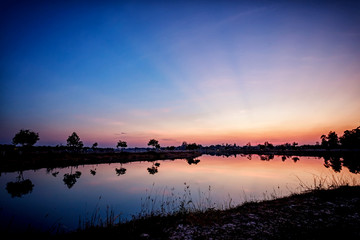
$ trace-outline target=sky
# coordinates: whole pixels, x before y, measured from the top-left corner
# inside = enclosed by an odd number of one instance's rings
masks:
[[[360,1],[151,1],[71,1],[12,1],[0,1],[0,144],[10,144],[15,134],[21,129],[29,129],[39,133],[40,139],[36,145],[66,145],[66,138],[75,131],[87,147],[98,141],[99,147],[115,147],[118,140],[127,141],[129,147],[145,147],[150,139],[156,138],[162,146],[180,145],[184,141],[206,145],[227,143],[244,145],[250,141],[253,145],[267,141],[277,144],[296,141],[300,144],[313,144],[320,140],[320,136],[332,130],[342,135],[344,130],[360,127]]]

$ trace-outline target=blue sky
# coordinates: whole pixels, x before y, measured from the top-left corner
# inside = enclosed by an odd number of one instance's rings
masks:
[[[157,138],[162,145],[176,145],[184,141],[194,141],[204,144],[261,142],[267,140],[276,142],[295,141],[302,143],[314,143],[321,134],[333,130],[342,131],[360,126],[360,46],[360,11],[359,2],[342,3],[322,1],[289,3],[282,1],[269,3],[265,1],[236,3],[232,1],[162,2],[148,3],[140,1],[136,2],[93,1],[86,3],[79,1],[65,4],[61,1],[5,1],[0,5],[1,49],[1,132],[0,143],[9,143],[16,132],[23,128],[39,132],[40,138],[39,145],[65,144],[67,137],[75,130],[85,143],[90,145],[96,141],[102,146],[114,146],[119,139],[126,140],[130,146],[145,146],[149,138]]]

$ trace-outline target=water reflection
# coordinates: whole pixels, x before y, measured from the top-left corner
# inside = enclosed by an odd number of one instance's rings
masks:
[[[192,164],[196,165],[201,161],[199,159],[189,158],[186,159],[186,160],[189,165],[193,165]]]
[[[94,176],[96,175],[96,168],[94,169],[90,169],[90,174]]]
[[[12,198],[17,197],[21,197],[32,192],[34,185],[31,180],[27,179],[24,179],[23,174],[22,172],[19,172],[19,176],[16,178],[16,182],[8,182],[6,186],[6,187],[7,192],[11,195]]]
[[[67,184],[67,186],[69,189],[73,187],[77,181],[77,179],[79,179],[81,175],[81,172],[79,171],[74,172],[76,173],[72,173],[72,166],[71,168],[71,172],[69,173],[64,174],[64,176],[63,181],[66,186]]]
[[[272,155],[260,155],[260,159],[263,161],[269,161],[274,159],[274,155],[270,154]]]
[[[125,174],[127,169],[120,167],[122,168],[117,168],[115,169],[117,176],[124,175]]]
[[[124,175],[126,173],[127,169],[122,167],[122,162],[120,165],[120,168],[116,168],[115,171],[117,175],[117,176]]]
[[[326,155],[317,158],[324,160],[323,167],[330,169],[336,173],[340,173],[343,169],[343,168],[347,168],[351,173],[356,174],[360,174],[360,156],[357,154],[346,154],[341,156],[337,155]],[[32,192],[34,185],[30,179],[24,179],[22,171],[18,173],[20,174],[16,177],[16,181],[11,181],[6,184],[6,189],[9,194],[13,197],[21,197]],[[70,173],[65,173],[63,176],[63,182],[69,189],[73,187],[81,176],[82,172],[76,170],[73,174],[73,170],[71,166]],[[159,168],[161,164],[158,162],[153,162],[151,167],[147,167],[147,171],[150,175],[154,175],[159,172]],[[299,162],[301,158],[297,156],[282,155],[277,157],[284,163],[289,159],[290,159],[295,163]],[[127,169],[123,167],[123,164],[121,163],[119,168],[115,168],[115,172],[117,176],[126,175]],[[273,161],[276,157],[273,155],[268,155],[262,154],[257,157],[262,161]],[[188,165],[197,165],[200,161],[200,159],[194,158],[187,158],[186,161]],[[47,173],[51,173],[52,177],[57,177],[60,171],[55,171],[55,169],[47,169]],[[94,177],[97,173],[97,168],[93,167],[89,167],[90,174]],[[252,160],[254,155],[248,154],[246,155],[240,155],[245,159]]]
[[[342,161],[343,166],[347,167],[351,173],[357,174],[360,173],[360,157],[357,157],[352,155],[348,155],[343,157],[343,163]]]
[[[147,170],[149,174],[153,175],[157,173],[158,173],[158,168],[160,165],[160,163],[153,163],[152,167],[148,167]]]

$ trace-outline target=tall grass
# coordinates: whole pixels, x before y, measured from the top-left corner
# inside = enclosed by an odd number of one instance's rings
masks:
[[[333,174],[325,176],[317,175],[313,175],[313,182],[306,182],[298,177],[298,187],[294,189],[287,188],[285,192],[278,186],[273,188],[272,191],[265,191],[262,195],[262,197],[248,196],[243,189],[242,197],[242,201],[236,203],[229,194],[228,198],[221,203],[214,201],[212,197],[212,189],[210,185],[205,192],[198,190],[198,196],[194,198],[192,194],[190,185],[184,183],[183,193],[176,193],[174,188],[169,189],[166,187],[162,189],[156,189],[154,183],[151,189],[146,192],[146,197],[141,200],[141,209],[140,213],[137,217],[163,216],[180,213],[201,212],[214,209],[223,210],[230,209],[249,202],[256,202],[276,199],[290,195],[299,194],[319,190],[329,190],[338,188],[342,186],[356,186],[360,185],[360,180],[358,177],[350,175]]]
[[[115,211],[111,207],[107,205],[106,208],[105,212],[105,216],[102,216],[101,211],[102,213],[100,206],[99,207],[99,202],[101,199],[101,197],[99,197],[99,201],[97,203],[95,208],[90,217],[84,218],[79,217],[79,222],[78,226],[79,230],[82,229],[87,229],[95,227],[111,227],[121,223],[121,217],[120,219],[121,214],[115,214]]]
[[[311,183],[307,183],[298,177],[297,178],[299,182],[299,187],[298,189],[300,193],[305,192],[307,192],[317,190],[327,190],[334,189],[338,188],[342,186],[356,186],[360,185],[360,179],[355,176],[350,175],[338,174],[333,174],[325,176],[313,175],[313,182]]]
[[[212,189],[209,185],[206,191],[197,190],[197,196],[193,196],[190,185],[184,182],[183,193],[176,192],[174,188],[157,188],[154,183],[150,189],[146,190],[146,196],[141,199],[141,208],[138,214],[133,215],[133,220],[146,218],[154,216],[163,216],[201,212],[212,210],[225,210],[237,207],[245,203],[278,199],[287,195],[291,195],[304,193],[312,191],[323,190],[329,190],[338,188],[344,186],[356,186],[360,185],[360,179],[355,176],[335,174],[325,176],[313,175],[313,181],[308,183],[297,177],[299,186],[295,189],[287,189],[285,194],[279,186],[273,188],[271,192],[265,191],[261,198],[246,194],[244,189],[242,193],[242,201],[236,204],[230,195],[221,203],[214,201],[212,197]],[[112,208],[107,205],[105,217],[102,217],[100,213],[101,208],[97,205],[91,216],[85,220],[79,220],[79,229],[87,229],[93,227],[110,227],[122,223],[120,214],[115,214]]]
[[[211,190],[211,186],[208,187],[207,192],[198,191],[198,196],[194,198],[191,190],[190,185],[188,185],[185,181],[182,194],[176,193],[175,188],[170,188],[166,187],[162,188],[155,188],[155,184],[153,184],[150,190],[146,190],[146,197],[141,199],[141,208],[140,213],[134,218],[140,217],[140,218],[158,215],[163,216],[179,213],[183,214],[196,211],[203,211],[216,208],[216,202],[212,201]]]

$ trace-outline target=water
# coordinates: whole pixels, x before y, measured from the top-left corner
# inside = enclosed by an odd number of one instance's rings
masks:
[[[300,185],[310,186],[314,184],[314,178],[342,178],[360,180],[359,166],[349,166],[352,172],[337,159],[328,161],[315,157],[300,157],[296,159],[288,158],[284,160],[281,156],[276,156],[272,159],[267,157],[261,159],[259,155],[247,156],[228,157],[204,155],[193,161],[188,161],[183,159],[152,162],[136,162],[125,164],[99,164],[48,170],[46,169],[24,171],[20,174],[16,172],[6,173],[1,173],[0,180],[0,220],[2,229],[19,230],[25,230],[29,227],[48,231],[55,230],[73,231],[79,227],[79,219],[83,222],[100,217],[105,218],[107,209],[119,216],[116,221],[128,219],[142,211],[149,212],[156,210],[161,204],[167,203],[168,210],[178,204],[183,200],[193,200],[189,206],[223,208],[249,200],[260,199],[285,196],[301,190]],[[17,183],[28,179],[33,184],[21,190],[13,190],[7,183],[12,182]],[[118,170],[125,167],[126,172]]]

